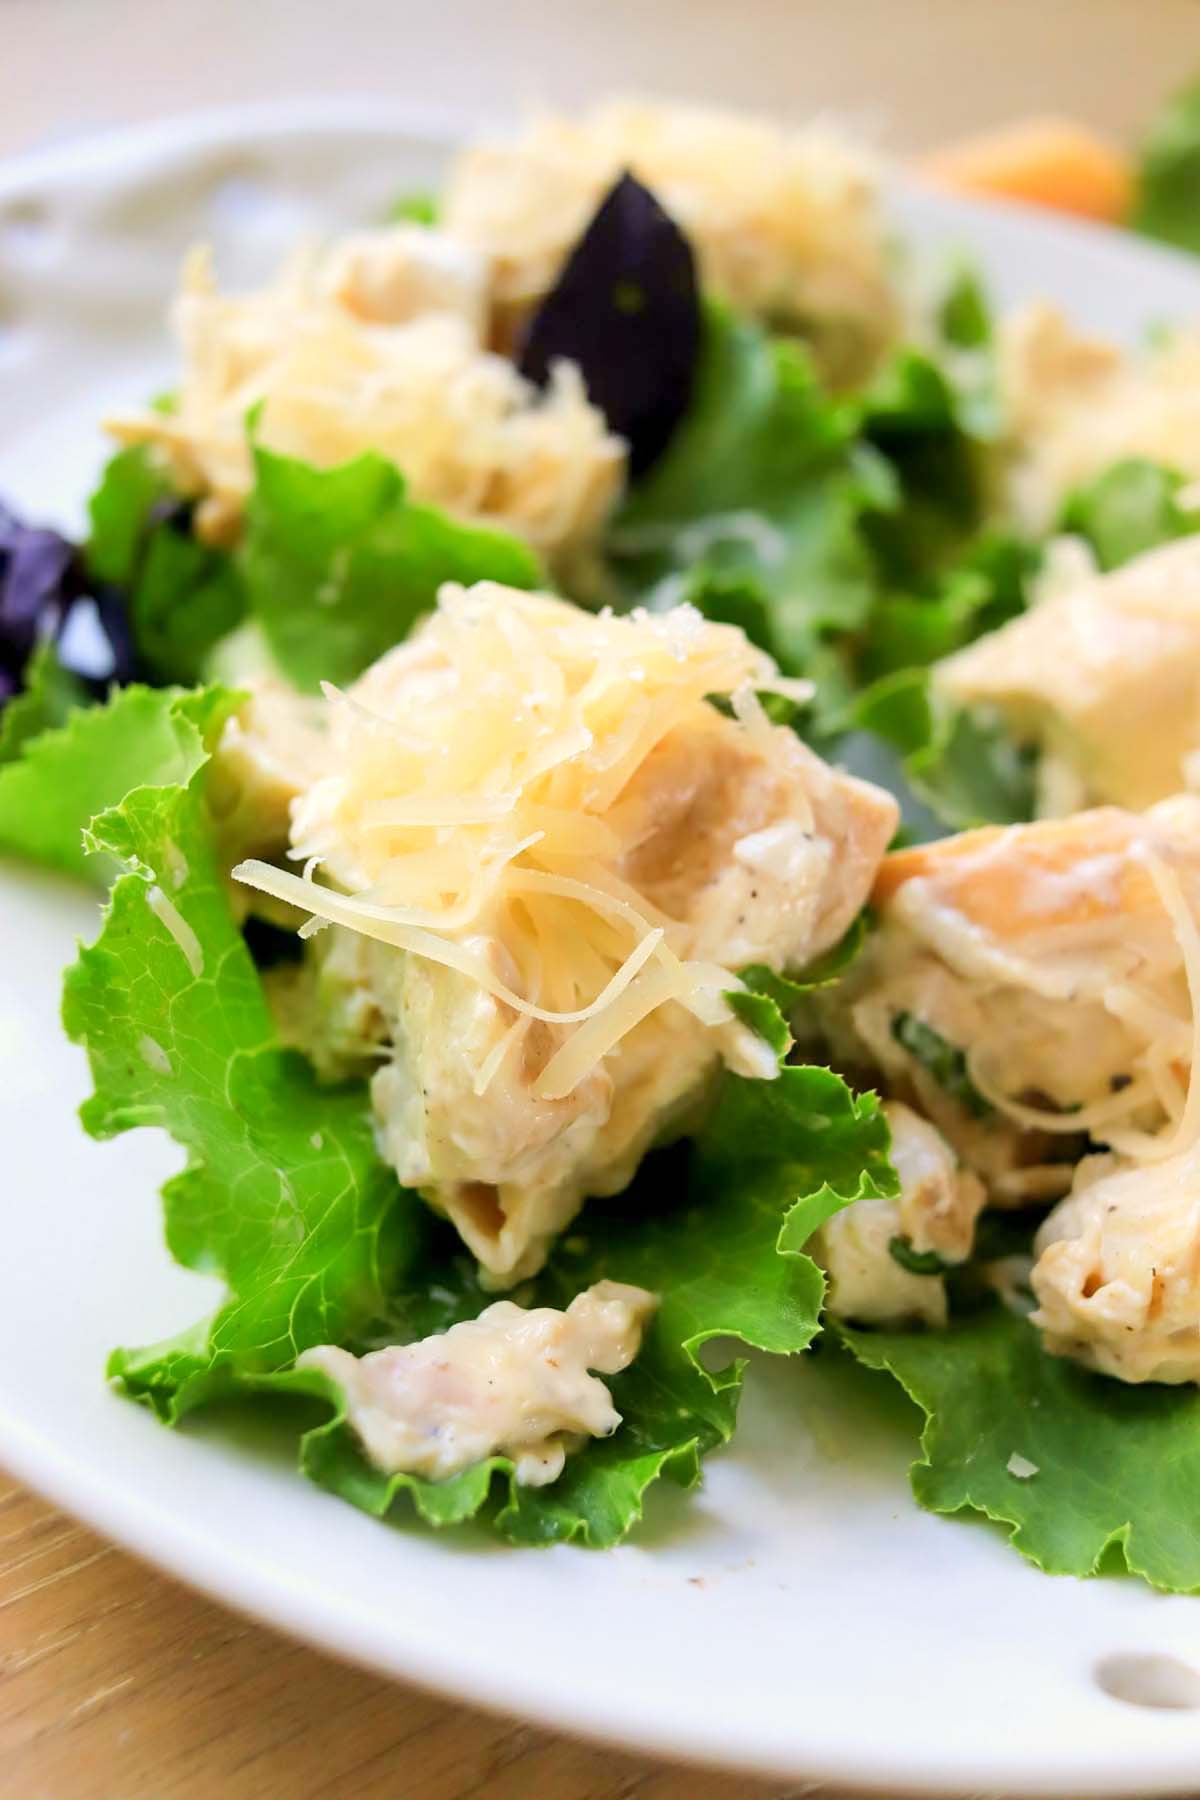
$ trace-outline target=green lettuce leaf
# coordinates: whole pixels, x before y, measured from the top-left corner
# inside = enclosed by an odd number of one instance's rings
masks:
[[[676,601],[681,576],[698,583],[736,576],[751,584],[754,636],[788,668],[804,665],[815,634],[826,628],[850,629],[864,622],[874,599],[874,561],[858,526],[866,508],[890,506],[895,494],[888,467],[870,447],[854,441],[854,411],[824,394],[803,348],[794,341],[773,339],[759,327],[710,302],[706,310],[701,358],[690,410],[646,478],[636,485],[610,531],[606,547],[620,584],[628,597]],[[706,610],[704,587],[695,585],[687,597]]]
[[[151,521],[151,512],[161,501],[171,505],[177,498],[165,476],[154,464],[145,445],[134,445],[126,450],[119,450],[106,462],[100,481],[88,503],[88,521],[92,527],[86,546],[87,567],[100,581],[113,581],[117,587],[127,587],[137,571],[144,537]]]
[[[125,595],[139,672],[155,683],[191,684],[201,679],[211,648],[239,624],[245,612],[245,595],[231,554],[200,543],[192,533],[189,509],[178,500],[164,474],[157,470],[143,446],[119,451],[109,462],[89,503],[91,531],[86,554],[90,573],[119,587]]]
[[[969,260],[958,256],[952,261],[936,310],[936,324],[945,346],[962,351],[985,351],[993,341],[994,333],[990,304],[980,273]]]
[[[1194,1388],[1124,1385],[1045,1354],[1033,1326],[995,1303],[934,1333],[868,1332],[837,1326],[837,1335],[865,1367],[890,1373],[926,1415],[921,1458],[912,1469],[913,1490],[922,1507],[941,1514],[975,1511],[1010,1528],[1011,1542],[1046,1572],[1084,1576],[1099,1572],[1111,1552],[1120,1551],[1128,1570],[1157,1587],[1180,1593],[1200,1591],[1200,1395]],[[1014,1474],[1007,1465],[1015,1455],[1036,1468],[1029,1476]]]
[[[99,484],[88,501],[90,532],[86,548],[88,567],[95,577],[122,586],[129,585],[135,573],[152,509],[161,502],[171,502],[175,498],[164,474],[156,469],[145,447],[135,446],[115,453],[104,467]]]
[[[744,987],[727,995],[730,1003],[739,1016],[765,1039],[782,1059],[790,1048],[792,1035],[790,1024],[799,1007],[817,990],[836,984],[861,952],[869,932],[869,915],[865,909],[857,917],[841,940],[799,973],[791,977],[780,974],[763,964],[751,964],[739,971]]]
[[[820,721],[858,684],[888,670],[933,660],[1023,606],[1021,555],[1009,539],[992,533],[957,567],[983,517],[987,483],[987,426],[977,392],[985,352],[954,346],[955,366],[971,373],[958,382],[933,355],[906,348],[891,358],[863,396],[835,400],[820,388],[803,348],[709,303],[697,383],[690,411],[647,477],[636,483],[609,534],[606,551],[623,595],[660,605],[687,599],[708,617],[738,624],[788,670],[820,674]],[[949,311],[954,329],[971,336],[990,324],[976,283],[957,293]]]
[[[300,1350],[324,1341],[362,1350],[438,1330],[489,1303],[456,1236],[398,1184],[375,1150],[364,1087],[321,1088],[303,1059],[281,1049],[215,859],[203,798],[207,755],[233,702],[219,688],[183,698],[149,695],[179,751],[171,779],[134,789],[93,823],[93,841],[123,863],[97,943],[81,951],[65,982],[64,1021],[71,1037],[86,1047],[96,1086],[82,1119],[98,1138],[141,1125],[161,1125],[189,1151],[188,1167],[164,1189],[168,1247],[185,1266],[221,1275],[229,1294],[214,1316],[166,1343],[113,1353],[110,1374],[169,1423],[231,1389],[319,1394],[332,1404],[332,1417],[305,1436],[301,1458],[310,1475],[376,1513],[406,1488],[425,1519],[444,1524],[482,1509],[502,1533],[523,1542],[616,1540],[640,1514],[644,1490],[663,1474],[686,1484],[697,1479],[699,1457],[733,1432],[742,1364],[711,1371],[699,1353],[712,1337],[732,1335],[777,1353],[802,1350],[815,1334],[824,1283],[801,1246],[830,1211],[861,1194],[892,1191],[887,1128],[873,1095],[857,1099],[826,1069],[784,1068],[775,1082],[726,1081],[711,1119],[691,1146],[650,1160],[625,1196],[588,1207],[522,1301],[559,1305],[603,1275],[648,1285],[663,1297],[641,1357],[613,1386],[626,1423],[615,1437],[582,1450],[550,1489],[522,1490],[501,1458],[443,1484],[383,1478],[362,1460],[331,1383],[291,1366]]]
[[[903,347],[890,358],[861,399],[858,426],[863,442],[884,458],[896,484],[896,501],[872,513],[864,523],[886,586],[909,585],[936,572],[960,552],[982,518],[985,490],[984,451],[980,423],[945,369],[929,353]]]
[[[937,716],[930,742],[907,758],[905,768],[915,790],[950,827],[961,830],[992,823],[1020,823],[1033,818],[1035,802],[1035,753],[1014,743],[1000,724],[963,710]]]
[[[117,1352],[111,1372],[175,1417],[206,1396],[228,1367],[244,1373],[277,1368],[310,1343],[341,1338],[382,1307],[383,1286],[402,1253],[404,1208],[394,1176],[377,1160],[363,1092],[322,1088],[303,1059],[280,1049],[260,982],[233,916],[205,812],[204,785],[209,754],[236,697],[215,688],[180,698],[142,691],[145,720],[176,741],[176,764],[155,783],[135,787],[93,823],[92,841],[122,864],[100,934],[66,973],[63,1014],[67,1034],[86,1048],[96,1088],[81,1114],[88,1132],[102,1139],[138,1125],[162,1125],[189,1151],[189,1166],[164,1188],[167,1244],[182,1265],[222,1275],[231,1298],[207,1324],[160,1354]]]
[[[85,829],[95,817],[141,786],[179,782],[192,752],[191,697],[176,690],[154,690],[136,684],[114,692],[106,704],[69,711],[64,725],[29,736],[21,746],[21,755],[0,767],[0,849],[100,883],[107,881],[114,866],[107,843],[85,843]]]
[[[888,588],[875,608],[856,659],[858,678],[868,683],[898,671],[926,667],[982,635],[997,629],[1027,608],[1031,581],[1042,561],[1041,550],[1008,532],[993,529],[980,535],[951,567],[917,588]]]
[[[985,1118],[993,1112],[993,1107],[979,1092],[970,1076],[965,1053],[915,1014],[903,1010],[893,1017],[891,1035],[933,1079],[944,1092],[975,1119]]]
[[[251,610],[263,628],[279,667],[298,687],[314,691],[322,680],[345,684],[406,635],[422,614],[431,609],[441,582],[490,579],[527,590],[544,579],[535,552],[508,533],[454,522],[445,512],[408,500],[404,480],[392,464],[373,452],[327,470],[259,447],[255,449],[256,482],[247,508],[245,537],[237,562]]]
[[[988,823],[1012,823],[1032,818],[1034,802],[1034,763],[1031,754],[1013,743],[999,724],[963,711],[934,706],[925,669],[908,669],[884,677],[862,692],[852,706],[848,739],[831,747],[830,755],[864,775],[874,750],[877,779],[900,799],[903,822],[914,838],[925,839]]]
[[[52,642],[46,640],[35,649],[25,668],[23,690],[0,707],[0,766],[20,755],[27,742],[44,732],[64,724],[73,710],[91,701],[85,683],[61,666]]]
[[[387,1477],[367,1465],[338,1405],[332,1420],[306,1435],[301,1456],[309,1476],[379,1516],[407,1492],[420,1515],[435,1525],[454,1523],[486,1507],[500,1533],[528,1545],[575,1539],[597,1546],[616,1542],[641,1514],[646,1489],[662,1476],[686,1487],[698,1481],[700,1457],[732,1436],[744,1374],[742,1358],[714,1370],[700,1352],[715,1337],[729,1337],[781,1355],[804,1350],[817,1332],[824,1277],[801,1248],[815,1229],[853,1196],[896,1191],[887,1156],[887,1130],[873,1095],[854,1099],[838,1078],[824,1069],[787,1067],[773,1083],[728,1079],[709,1123],[685,1151],[652,1157],[619,1201],[590,1202],[538,1280],[518,1295],[523,1303],[563,1306],[581,1289],[604,1277],[646,1286],[661,1294],[660,1305],[635,1364],[610,1384],[623,1424],[615,1435],[570,1457],[562,1477],[547,1489],[518,1487],[506,1460],[498,1457],[439,1484],[406,1475]],[[420,1284],[398,1294],[380,1341],[405,1341],[473,1315],[491,1298],[479,1290],[466,1257],[452,1245],[422,1266]],[[324,1377],[299,1374],[286,1381],[338,1399]]]
[[[1138,230],[1184,249],[1200,252],[1200,83],[1193,83],[1170,99],[1154,121],[1144,143],[1139,176],[1139,189],[1132,222]]]
[[[1066,500],[1059,523],[1062,530],[1083,536],[1092,547],[1101,570],[1113,570],[1137,555],[1200,529],[1200,509],[1182,506],[1178,496],[1186,484],[1183,475],[1141,458],[1130,458],[1118,462],[1076,490]]]

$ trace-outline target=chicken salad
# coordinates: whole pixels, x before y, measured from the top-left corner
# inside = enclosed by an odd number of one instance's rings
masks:
[[[437,197],[293,258],[259,291],[225,295],[203,246],[189,255],[173,311],[181,364],[172,393],[107,421],[114,443],[80,544],[0,510],[0,848],[109,889],[100,933],[66,973],[63,1020],[92,1065],[91,1133],[162,1126],[189,1157],[164,1190],[167,1245],[182,1264],[222,1276],[225,1302],[167,1343],[113,1351],[110,1380],[171,1425],[222,1395],[289,1396],[312,1410],[299,1457],[312,1479],[379,1515],[403,1494],[432,1525],[479,1517],[514,1542],[617,1542],[663,1476],[687,1486],[734,1429],[745,1364],[712,1353],[730,1337],[773,1354],[842,1356],[893,1375],[929,1416],[914,1487],[934,1510],[990,1513],[1043,1568],[1092,1573],[1113,1543],[1156,1586],[1200,1590],[1200,1558],[1159,1528],[1151,1456],[1175,1457],[1200,1417],[1198,935],[1200,617],[1188,326],[1136,356],[1084,338],[1046,307],[1000,321],[961,259],[918,281],[887,227],[877,156],[822,126],[797,133],[704,110],[623,101],[466,148]],[[1088,1488],[1099,1466],[1120,1471],[1100,1501]]]

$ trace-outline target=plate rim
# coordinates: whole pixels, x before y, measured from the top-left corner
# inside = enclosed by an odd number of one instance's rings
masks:
[[[287,1585],[233,1543],[216,1544],[160,1504],[145,1498],[6,1411],[0,1396],[0,1459],[15,1478],[142,1560],[228,1607],[347,1661],[498,1714],[523,1717],[549,1729],[695,1766],[718,1767],[775,1778],[817,1780],[881,1795],[955,1795],[979,1783],[981,1765],[952,1755],[895,1785],[893,1755],[859,1739],[843,1757],[806,1753],[803,1765],[742,1740],[698,1742],[642,1704],[633,1723],[628,1705],[595,1700],[578,1688],[570,1702],[540,1693],[536,1679],[464,1654],[468,1647],[404,1641],[402,1618],[387,1635],[365,1618],[341,1612],[321,1589]],[[159,170],[221,144],[267,142],[292,134],[350,140],[377,132],[446,151],[463,138],[463,121],[440,110],[341,96],[331,99],[293,99],[209,108],[76,135],[0,161],[0,202],[29,189],[87,176],[95,184],[156,162]],[[1039,1776],[1007,1772],[1004,1791],[1017,1795],[1078,1795],[1082,1778],[1096,1797],[1193,1793],[1199,1778],[1195,1745],[1165,1746],[1148,1771],[1145,1747],[1131,1745],[1127,1761],[1081,1772],[1077,1764]],[[1036,235],[1122,252],[1138,263],[1155,262],[1198,281],[1196,262],[1185,253],[1086,221],[1063,218],[1017,202],[965,200],[938,193],[936,201],[948,220],[1003,216]],[[930,191],[901,177],[888,183],[901,196],[927,196]]]

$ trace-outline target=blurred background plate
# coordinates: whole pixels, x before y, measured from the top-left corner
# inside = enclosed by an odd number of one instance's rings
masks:
[[[878,1391],[815,1361],[755,1367],[735,1449],[713,1459],[700,1494],[655,1496],[645,1528],[613,1553],[509,1551],[469,1533],[436,1539],[400,1522],[383,1528],[307,1485],[292,1471],[290,1447],[213,1418],[173,1435],[106,1391],[99,1372],[111,1344],[154,1340],[193,1318],[209,1300],[208,1283],[171,1265],[161,1246],[155,1186],[179,1159],[156,1135],[100,1147],[85,1140],[71,1111],[87,1087],[83,1057],[63,1040],[57,1021],[58,976],[76,934],[94,929],[94,906],[48,879],[0,870],[6,956],[0,1023],[5,1299],[0,1312],[0,1461],[109,1535],[226,1601],[359,1662],[558,1726],[695,1759],[886,1789],[1143,1795],[1194,1788],[1200,1761],[1200,1712],[1129,1708],[1100,1691],[1095,1667],[1108,1656],[1198,1658],[1200,1607],[1120,1579],[1087,1583],[1039,1576],[986,1525],[934,1519],[915,1510],[904,1475],[917,1438],[914,1414],[882,1383]],[[444,130],[400,124],[394,110],[330,105],[204,117],[51,149],[0,172],[0,490],[42,518],[75,524],[103,449],[97,422],[107,406],[155,391],[171,369],[161,314],[184,245],[207,238],[232,284],[260,275],[296,237],[379,217],[390,195],[428,183],[445,153]],[[1112,233],[899,191],[890,204],[923,250],[967,247],[1005,302],[1046,294],[1084,323],[1130,339],[1149,323],[1200,311],[1200,282],[1191,264]]]

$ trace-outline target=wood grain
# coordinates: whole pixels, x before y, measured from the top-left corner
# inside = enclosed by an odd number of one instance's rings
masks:
[[[358,1800],[525,1800],[763,1800],[784,1800],[784,1787],[695,1771],[682,1771],[582,1744],[452,1705],[331,1660],[226,1611],[139,1563],[0,1475],[0,1795],[18,1800],[329,1800],[352,1794]]]

